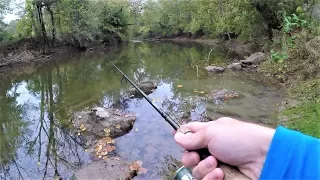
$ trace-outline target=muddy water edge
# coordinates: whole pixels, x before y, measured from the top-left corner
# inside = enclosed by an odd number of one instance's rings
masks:
[[[129,163],[140,161],[147,171],[134,177],[134,179],[170,179],[173,171],[179,168],[181,155],[183,150],[175,144],[171,133],[172,129],[152,107],[143,98],[126,98],[125,93],[130,87],[108,61],[110,59],[135,82],[151,81],[157,85],[157,89],[148,96],[160,107],[181,124],[193,121],[206,121],[226,116],[274,127],[278,124],[277,114],[283,93],[279,88],[263,83],[260,76],[253,71],[235,71],[227,70],[222,73],[209,73],[203,68],[207,65],[214,65],[226,67],[234,57],[230,56],[222,49],[217,48],[212,50],[210,46],[193,43],[151,42],[139,42],[122,45],[105,51],[77,53],[44,63],[23,66],[0,73],[0,178],[7,179],[52,179],[56,177],[63,179],[76,179],[78,171],[97,161],[108,161],[108,157],[102,158],[95,157],[82,143],[82,134],[73,132],[74,125],[70,119],[73,112],[86,110],[90,111],[94,107],[116,108],[125,113],[135,113],[136,119],[132,128],[129,132],[113,141],[115,148],[112,155],[120,158]],[[224,89],[236,92],[240,97],[219,101],[207,98],[212,92]]]

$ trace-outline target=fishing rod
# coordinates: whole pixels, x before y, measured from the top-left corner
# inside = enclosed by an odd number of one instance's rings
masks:
[[[175,130],[179,130],[180,129],[180,125],[175,121],[165,112],[154,103],[148,97],[142,90],[125,75],[116,65],[109,60],[108,60],[123,76],[128,82],[136,88],[136,89],[159,113]],[[177,170],[173,180],[193,180],[191,170],[182,166],[181,168]],[[249,179],[238,170],[229,166],[225,165],[219,161],[218,160],[219,164],[223,164],[223,167],[219,167],[224,170],[225,169],[229,175],[233,176],[233,178],[239,178],[243,180]],[[205,148],[203,149],[196,150],[200,157],[200,160],[203,160],[212,154],[208,151],[209,150]],[[184,127],[183,132],[184,134],[191,133],[192,133],[192,131]],[[225,177],[224,179],[229,179]]]

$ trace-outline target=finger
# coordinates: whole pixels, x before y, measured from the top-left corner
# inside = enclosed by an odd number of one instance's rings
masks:
[[[182,125],[182,126],[187,128],[191,130],[192,132],[196,132],[202,130],[202,129],[207,127],[211,125],[211,124],[215,122],[213,121],[209,121],[211,122],[195,122],[189,123],[185,125]]]
[[[201,161],[200,162],[193,170],[192,173],[195,179],[203,179],[206,175],[212,171],[217,168],[217,163],[218,165],[216,158],[212,156],[210,156],[205,159]]]
[[[175,134],[174,138],[177,144],[178,144],[182,147],[187,150],[195,150],[204,148],[208,145],[207,144],[205,136],[205,131],[199,131],[194,133],[190,133],[184,134],[179,132]]]
[[[172,132],[171,132],[173,136],[175,135],[177,131],[176,130],[172,130]]]
[[[200,157],[198,153],[194,152],[184,152],[184,154],[182,156],[182,164],[186,167],[188,168],[192,168],[196,166],[200,161]]]
[[[213,170],[205,176],[202,180],[223,180],[224,176],[224,175],[223,171],[219,168],[217,168]]]

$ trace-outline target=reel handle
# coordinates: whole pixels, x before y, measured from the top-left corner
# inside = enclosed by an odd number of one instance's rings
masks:
[[[237,167],[231,166],[224,163],[218,160],[218,167],[221,168],[224,173],[224,180],[236,180],[234,179],[241,180],[251,180],[241,172],[240,171]],[[211,154],[208,149],[205,148],[203,149],[196,150],[196,151],[199,155],[200,156],[200,160],[203,160],[209,156],[211,156]],[[189,129],[184,127],[182,127],[178,129],[178,131],[184,133],[184,134],[191,133],[193,132]]]

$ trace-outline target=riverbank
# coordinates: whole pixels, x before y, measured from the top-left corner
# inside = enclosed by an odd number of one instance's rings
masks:
[[[50,47],[48,52],[44,52],[44,49],[41,41],[38,39],[29,38],[31,39],[20,40],[6,44],[2,44],[0,47],[0,72],[6,71],[8,70],[26,66],[32,66],[36,67],[41,65],[49,61],[63,59],[68,59],[68,57],[72,57],[74,55],[85,52],[88,53],[97,53],[110,50],[120,44],[114,42],[112,45],[107,46],[101,43],[93,43],[85,47],[80,47],[73,43],[68,41],[56,41],[54,45]]]
[[[160,39],[160,41],[193,42],[209,45],[215,48],[218,46],[222,46],[228,49],[228,51],[238,55],[238,58],[245,57],[249,54],[259,51],[266,53],[267,57],[266,61],[257,66],[256,71],[265,78],[261,79],[261,80],[268,84],[272,84],[280,88],[286,89],[285,96],[279,105],[278,124],[316,137],[320,137],[320,97],[318,90],[320,86],[319,75],[318,69],[320,68],[318,60],[319,58],[318,47],[320,47],[319,36],[313,36],[303,31],[299,31],[294,34],[296,39],[292,40],[294,45],[289,49],[288,56],[286,59],[281,59],[280,53],[274,52],[275,44],[277,43],[268,42],[268,39],[263,39],[259,42],[241,43],[235,39],[229,41],[225,41],[217,39],[207,39],[199,38],[195,39],[186,37],[178,37],[166,39]],[[287,38],[280,32],[277,32],[275,39]],[[279,62],[274,60],[280,59]],[[276,50],[280,49],[278,46]]]

